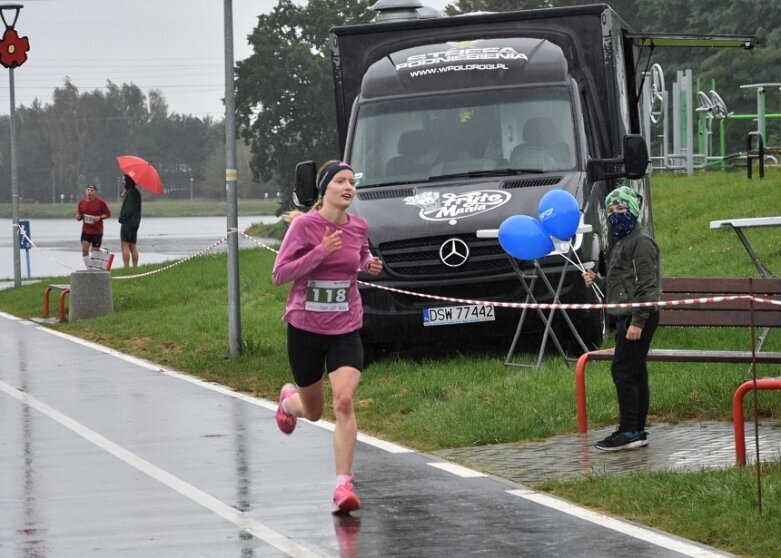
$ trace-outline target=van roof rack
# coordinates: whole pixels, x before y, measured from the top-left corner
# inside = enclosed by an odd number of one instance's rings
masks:
[[[634,45],[644,47],[700,47],[723,48],[741,48],[749,50],[758,45],[758,41],[755,36],[743,35],[684,35],[660,33],[627,33],[626,38],[632,41]]]

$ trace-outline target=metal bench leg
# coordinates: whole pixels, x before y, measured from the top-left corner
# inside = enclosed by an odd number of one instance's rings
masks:
[[[44,291],[43,298],[43,318],[48,318],[50,309],[49,299],[49,295],[52,287],[46,287]]]
[[[65,322],[66,320],[64,310],[65,312],[65,300],[66,296],[70,293],[70,289],[63,289],[60,295],[59,300],[59,322]]]

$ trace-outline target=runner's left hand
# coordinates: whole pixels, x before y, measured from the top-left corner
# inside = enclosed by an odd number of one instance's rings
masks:
[[[370,274],[375,276],[379,274],[382,270],[383,266],[382,262],[379,257],[375,256],[369,263],[366,271]]]

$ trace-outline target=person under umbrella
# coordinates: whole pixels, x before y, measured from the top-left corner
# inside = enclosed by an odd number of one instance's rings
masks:
[[[135,182],[130,176],[124,174],[124,182],[125,190],[121,195],[123,200],[118,221],[121,224],[120,235],[122,255],[124,267],[129,267],[131,260],[134,268],[138,266],[139,256],[137,246],[137,234],[141,219],[142,209],[142,199]]]
[[[164,192],[162,181],[158,172],[148,161],[139,157],[131,155],[125,155],[116,157],[120,170],[124,174],[132,178],[136,185],[143,187],[151,193],[158,195]]]

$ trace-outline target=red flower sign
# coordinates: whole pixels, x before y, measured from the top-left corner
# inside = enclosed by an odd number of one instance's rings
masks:
[[[0,64],[7,68],[14,68],[23,64],[27,59],[27,53],[29,50],[29,42],[27,37],[20,38],[14,29],[7,28],[3,36],[2,41],[0,41]]]

